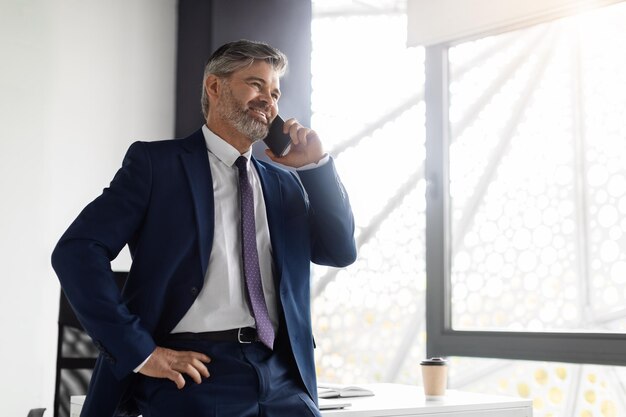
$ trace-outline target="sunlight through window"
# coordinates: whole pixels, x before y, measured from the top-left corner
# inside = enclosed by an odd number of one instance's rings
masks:
[[[313,267],[313,322],[317,345],[316,356],[319,380],[345,383],[401,380],[417,384],[415,367],[412,372],[401,364],[418,362],[424,353],[424,291],[425,281],[424,242],[425,184],[423,176],[424,151],[423,48],[406,48],[406,16],[402,13],[314,17],[312,25],[313,46],[312,61],[312,126],[320,134],[327,148],[334,157],[351,199],[357,226],[358,261],[350,267],[339,271]]]

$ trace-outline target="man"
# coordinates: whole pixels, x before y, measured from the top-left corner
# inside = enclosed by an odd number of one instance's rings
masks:
[[[63,288],[79,319],[101,352],[81,415],[91,417],[141,413],[144,417],[207,416],[318,416],[310,309],[309,276],[310,262],[343,268],[355,260],[354,223],[347,195],[317,134],[294,119],[286,120],[283,131],[292,137],[290,152],[281,157],[266,151],[272,161],[296,169],[297,174],[251,157],[251,145],[267,135],[270,122],[278,115],[279,81],[287,66],[285,55],[266,44],[242,40],[224,45],[212,55],[205,69],[201,101],[207,124],[186,139],[133,144],[109,187],[84,209],[58,242],[51,259]],[[109,264],[128,243],[133,261],[123,292],[118,291]]]

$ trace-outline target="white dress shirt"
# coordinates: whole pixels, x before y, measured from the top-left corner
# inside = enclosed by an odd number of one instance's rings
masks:
[[[240,200],[238,186],[238,168],[233,164],[240,155],[239,151],[213,133],[205,124],[202,129],[206,141],[213,185],[214,205],[214,233],[211,252],[203,288],[190,308],[172,332],[201,332],[225,330],[243,327],[255,327],[255,322],[248,305],[242,264],[240,222]],[[250,162],[251,149],[243,155],[248,159],[248,174],[253,191],[258,253],[263,289],[271,321],[276,332],[278,328],[278,318],[271,245],[268,222],[262,188],[257,171]]]

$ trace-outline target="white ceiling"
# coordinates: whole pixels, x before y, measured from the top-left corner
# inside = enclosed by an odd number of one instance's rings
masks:
[[[313,9],[313,13],[315,17],[331,16],[354,15],[387,14],[404,12],[406,9],[406,0],[312,0]]]

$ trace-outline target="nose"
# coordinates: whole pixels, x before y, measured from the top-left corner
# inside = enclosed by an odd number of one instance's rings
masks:
[[[264,105],[265,109],[266,110],[275,113],[278,111],[278,103],[276,99],[274,98],[269,90],[262,90],[260,93],[259,97],[259,101]]]
[[[273,102],[273,99],[269,90],[270,89],[262,89],[260,92],[260,99],[263,103],[270,104]]]

